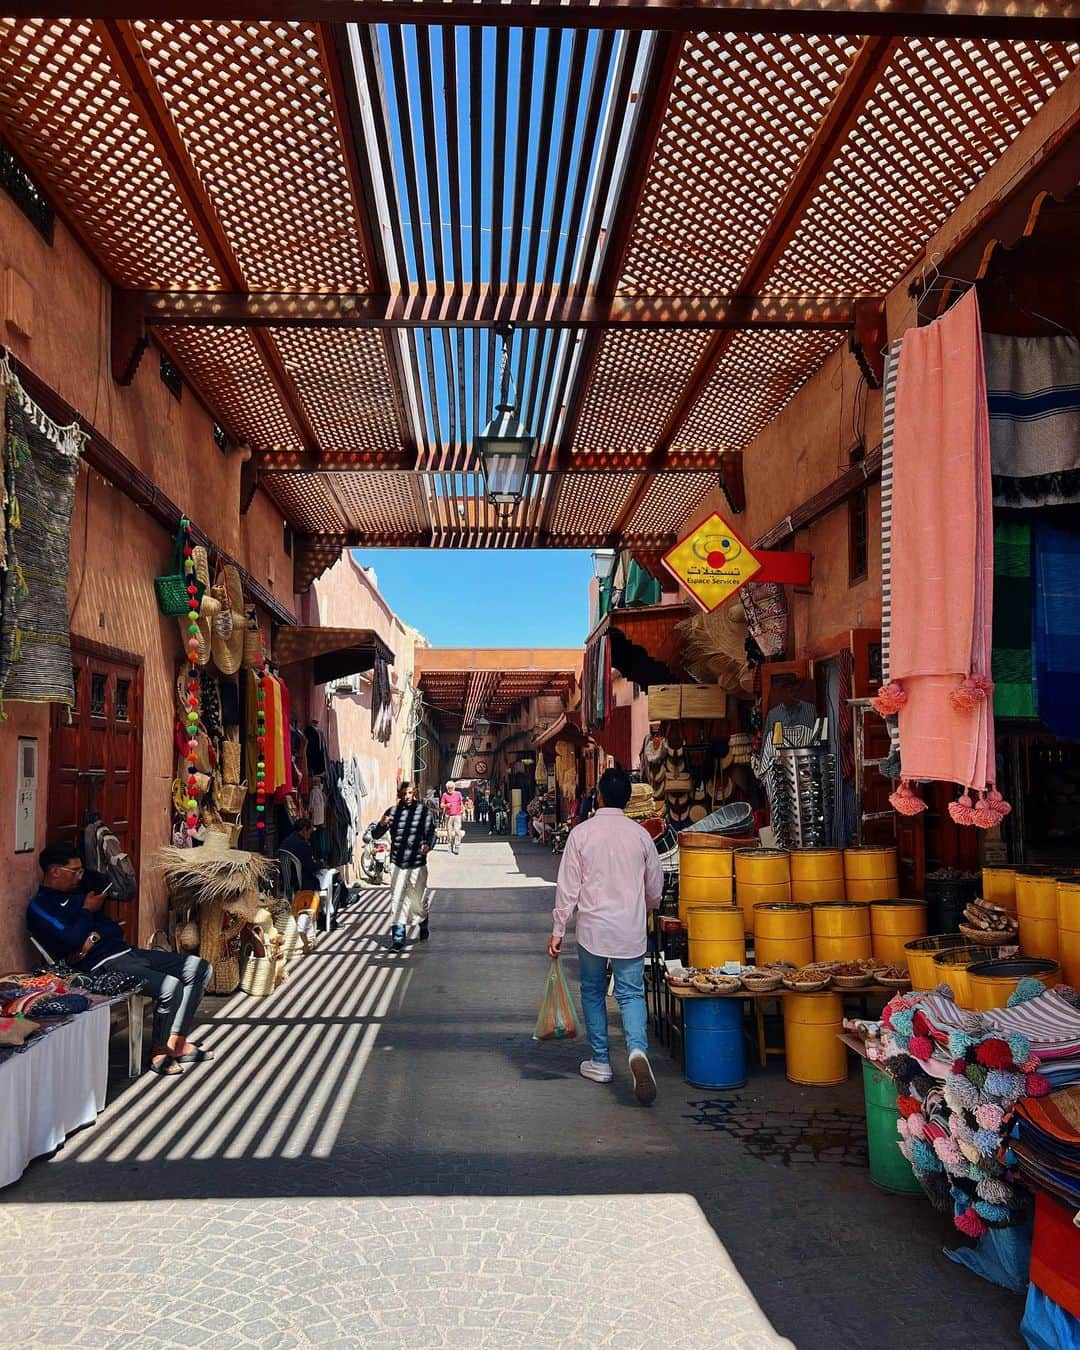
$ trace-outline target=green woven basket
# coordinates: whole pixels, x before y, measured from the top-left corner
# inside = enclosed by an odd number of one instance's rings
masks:
[[[188,523],[185,518],[180,525],[174,543],[169,572],[154,579],[154,583],[159,609],[166,616],[179,617],[189,613],[188,581],[184,573],[184,549],[188,536]],[[201,604],[205,586],[192,576],[197,592],[195,599],[197,605]]]

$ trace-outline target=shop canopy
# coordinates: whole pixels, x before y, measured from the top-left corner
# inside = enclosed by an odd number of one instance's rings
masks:
[[[274,661],[283,669],[309,660],[312,667],[313,682],[317,685],[371,670],[379,659],[392,666],[394,658],[391,650],[371,629],[289,626],[278,629],[273,643]]]
[[[626,678],[646,689],[652,685],[675,682],[681,678],[681,667],[677,654],[676,626],[696,612],[696,608],[683,602],[610,611],[600,620],[586,641],[589,648],[606,635],[610,641],[612,666]]]
[[[841,342],[854,341],[869,380],[880,377],[882,298],[919,258],[927,242],[1080,62],[1074,5],[1008,5],[975,0],[754,0],[474,4],[395,0],[223,0],[211,20],[194,1],[12,0],[0,25],[0,115],[6,144],[54,204],[111,283],[112,369],[128,383],[151,337],[209,406],[227,438],[253,448],[242,482],[246,502],[261,481],[294,528],[300,588],[350,546],[662,548],[716,481],[722,453],[745,448]],[[494,329],[509,322],[512,383],[522,421],[538,436],[537,461],[522,502],[502,516],[483,494],[475,441],[493,411],[500,353]]]
[[[591,738],[581,729],[580,714],[575,711],[568,711],[535,737],[533,743],[534,748],[540,749],[546,746],[552,746],[559,740],[569,741],[578,746],[589,745]]]

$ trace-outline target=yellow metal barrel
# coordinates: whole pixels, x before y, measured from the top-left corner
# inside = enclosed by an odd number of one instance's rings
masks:
[[[837,961],[844,962],[870,958],[872,949],[869,906],[848,901],[819,903],[813,907],[814,960],[819,961]]]
[[[873,958],[889,965],[907,965],[906,943],[926,934],[926,903],[919,900],[897,899],[882,899],[869,904]]]
[[[846,1049],[839,1039],[843,1013],[842,998],[838,993],[788,994],[783,998],[783,1012],[787,1077],[792,1082],[810,1085],[829,1085],[843,1082],[847,1076]]]
[[[785,961],[800,967],[813,961],[812,911],[810,905],[798,903],[766,903],[755,906],[754,923],[754,958],[757,965]]]
[[[1058,879],[1050,873],[1023,870],[1016,873],[1016,898],[1020,948],[1023,956],[1047,958],[1056,961],[1059,957],[1058,928]]]
[[[790,855],[791,891],[793,901],[797,903],[813,903],[821,901],[840,900],[846,898],[842,849],[815,849],[807,848],[793,850]]]
[[[999,954],[999,948],[965,945],[939,952],[933,958],[936,975],[935,984],[944,982],[952,989],[957,1007],[965,1009],[972,1009],[972,991],[969,976],[969,967],[995,959]]]
[[[982,898],[988,902],[1000,906],[1012,914],[1016,914],[1016,873],[1014,869],[1006,867],[982,867]]]
[[[742,912],[734,906],[694,904],[688,907],[689,961],[692,967],[719,967],[727,962],[745,963],[745,941]]]
[[[789,854],[783,850],[759,848],[737,849],[734,856],[735,886],[736,900],[743,913],[746,932],[754,932],[755,908],[758,904],[790,902],[791,897],[790,868]]]
[[[932,990],[940,982],[941,976],[934,963],[934,958],[942,952],[968,945],[960,934],[929,935],[905,943],[905,955],[914,990]]]
[[[734,904],[733,867],[733,849],[716,843],[716,837],[703,833],[685,831],[679,834],[679,914],[685,923],[689,904],[729,904]]]
[[[897,897],[899,889],[897,855],[895,848],[887,847],[864,846],[844,849],[845,896],[849,900],[864,903]]]
[[[970,966],[967,971],[973,1010],[986,1011],[1006,1007],[1021,978],[1037,978],[1049,989],[1061,981],[1061,968],[1058,961],[1044,958],[1011,957],[990,960]]]
[[[1059,958],[1063,970],[1065,981],[1074,987],[1080,987],[1080,880],[1059,878],[1057,882],[1057,910]]]

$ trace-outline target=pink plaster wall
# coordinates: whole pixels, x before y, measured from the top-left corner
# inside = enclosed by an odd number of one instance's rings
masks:
[[[394,614],[370,576],[347,550],[336,564],[313,583],[311,590],[300,600],[304,624],[369,629],[376,633],[395,654],[390,673],[398,710],[390,742],[381,746],[371,735],[371,687],[362,680],[360,694],[335,693],[328,704],[325,686],[315,686],[310,693],[310,717],[323,728],[335,758],[357,757],[370,794],[364,801],[365,824],[394,802],[398,783],[411,771],[413,760],[413,738],[408,729],[413,687],[414,655],[418,644],[426,645],[422,637]]]
[[[109,288],[95,267],[59,222],[51,249],[4,195],[0,194],[1,341],[179,504],[209,536],[291,607],[292,565],[284,550],[283,522],[278,508],[259,491],[247,516],[239,516],[240,454],[223,455],[213,441],[211,419],[188,388],[178,403],[160,381],[157,352],[150,348],[131,387],[121,389],[111,379],[108,345]],[[166,568],[173,540],[114,486],[82,467],[72,521],[69,584],[72,633],[144,659],[144,694],[139,937],[144,942],[164,918],[164,888],[152,864],[155,849],[169,841],[175,665],[182,652],[177,624],[158,615],[152,579]],[[13,855],[14,801],[10,790],[0,789],[0,970],[23,966],[30,956],[23,931],[24,906],[39,877],[33,857]],[[8,719],[0,724],[0,784],[11,784],[19,734],[38,735],[43,777],[38,809],[38,848],[45,844],[49,710],[8,703]],[[12,271],[33,289],[30,335],[18,333],[11,324]]]

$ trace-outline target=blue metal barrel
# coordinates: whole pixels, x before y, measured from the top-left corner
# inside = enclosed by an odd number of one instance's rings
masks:
[[[718,998],[686,998],[682,1000],[685,1044],[685,1078],[691,1085],[708,1088],[736,1088],[746,1083],[746,1051],[743,1030],[742,1000],[738,998]]]

